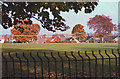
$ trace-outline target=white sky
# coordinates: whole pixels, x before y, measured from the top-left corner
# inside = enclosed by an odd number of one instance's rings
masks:
[[[120,0],[98,0],[101,2],[119,2]]]
[[[82,11],[77,14],[73,11],[61,13],[62,17],[64,17],[66,21],[66,23],[69,27],[70,25],[70,29],[64,32],[58,31],[54,33],[43,28],[41,26],[40,22],[36,21],[38,20],[33,20],[33,23],[36,23],[40,25],[41,29],[40,33],[39,33],[40,35],[47,34],[53,34],[57,33],[62,34],[71,34],[72,28],[77,24],[81,24],[86,27],[84,27],[84,28],[87,33],[93,33],[93,30],[91,30],[87,27],[87,23],[89,20],[89,18],[92,18],[96,15],[101,15],[103,14],[107,16],[111,16],[109,17],[112,18],[114,24],[118,24],[118,1],[120,0],[114,0],[114,3],[113,0],[100,0],[100,3],[99,1],[98,5],[92,13],[88,14],[86,14]],[[6,29],[8,30],[2,28],[1,26],[0,29],[2,29],[2,34],[11,34],[10,29]]]

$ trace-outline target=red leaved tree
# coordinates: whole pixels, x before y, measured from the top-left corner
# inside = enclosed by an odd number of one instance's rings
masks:
[[[20,20],[16,25],[15,24],[13,29],[11,29],[11,34],[13,35],[13,39],[17,40],[15,41],[18,42],[28,42],[32,41],[37,40],[37,35],[38,35],[40,30],[40,26],[37,24],[30,24],[29,25],[28,20]]]
[[[90,17],[90,21],[89,19],[87,26],[88,24],[89,29],[94,29],[95,32],[94,35],[99,37],[101,40],[102,43],[102,38],[107,35],[111,34],[112,31],[117,31],[117,26],[116,25],[112,23],[112,19],[109,18],[109,16],[101,15],[96,15],[95,17],[91,18]]]
[[[83,28],[85,26],[80,25],[82,24],[79,24],[75,25],[75,26],[72,31],[73,36],[75,36],[77,40],[82,41],[86,39],[86,33]]]

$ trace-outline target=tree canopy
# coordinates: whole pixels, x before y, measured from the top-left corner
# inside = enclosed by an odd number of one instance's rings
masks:
[[[12,29],[11,30],[12,35],[14,35],[13,38],[14,40],[15,38],[16,42],[28,42],[37,40],[37,35],[38,35],[40,30],[40,26],[37,24],[27,24],[28,22],[28,20],[20,20],[20,21],[16,23],[18,24],[14,25],[14,28]],[[30,36],[29,37],[29,35],[30,35]]]
[[[76,25],[75,25],[72,31],[73,36],[75,36],[77,40],[78,39],[80,41],[82,41],[86,39],[86,33],[83,28],[85,26],[80,25],[82,24],[78,24]]]
[[[108,16],[102,15],[96,15],[95,17],[91,18],[90,17],[90,21],[89,19],[87,26],[88,24],[89,29],[94,29],[95,33],[94,34],[99,37],[103,37],[107,35],[111,34],[112,31],[117,31],[117,25],[112,23],[112,19]]]
[[[3,2],[2,5],[2,25],[4,28],[5,29],[10,28],[8,27],[13,27],[13,25],[16,25],[18,21],[22,19],[22,20],[27,19],[29,24],[32,24],[31,18],[35,18],[37,20],[41,22],[42,27],[48,30],[49,31],[57,32],[55,31],[57,30],[66,31],[70,27],[65,24],[65,19],[60,15],[62,11],[63,12],[69,12],[70,10],[74,10],[75,13],[77,13],[83,9],[81,8],[85,8],[84,11],[86,13],[91,13],[95,8],[98,4],[97,2]],[[50,18],[50,12],[51,12],[54,18]]]

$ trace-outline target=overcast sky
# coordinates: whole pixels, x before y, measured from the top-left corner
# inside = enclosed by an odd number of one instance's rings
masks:
[[[109,17],[114,21],[111,21],[115,24],[118,24],[118,3],[117,1],[119,0],[116,0],[116,2],[113,2],[113,0],[109,0],[111,2],[107,2],[109,1],[107,0],[104,0],[104,3],[103,0],[101,0],[102,1],[98,3],[98,5],[92,13],[88,14],[86,14],[82,11],[77,14],[73,11],[67,12],[61,12],[62,17],[64,17],[66,21],[66,23],[69,27],[70,25],[70,29],[64,32],[58,31],[54,33],[50,31],[46,30],[47,29],[42,28],[40,22],[36,21],[38,20],[32,19],[34,24],[35,23],[36,23],[40,25],[41,29],[39,35],[48,34],[55,34],[55,33],[60,34],[71,34],[71,32],[73,28],[76,24],[80,24],[84,26],[84,30],[88,33],[93,33],[93,30],[91,30],[87,27],[87,23],[89,20],[89,18],[92,18],[96,15],[101,15],[103,14],[107,16],[111,16]],[[2,34],[11,34],[10,30],[11,28],[6,30],[1,27],[0,28],[1,30],[2,28]]]

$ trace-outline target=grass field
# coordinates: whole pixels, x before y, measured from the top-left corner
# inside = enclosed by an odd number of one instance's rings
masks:
[[[18,54],[25,52],[23,53],[27,53],[25,54],[32,52],[30,53],[35,53],[39,52],[39,54],[43,54],[43,52],[45,52],[49,54],[51,52],[53,52],[56,56],[56,52],[60,52],[62,54],[66,51],[68,54],[70,54],[68,53],[72,51],[75,52],[76,55],[79,50],[83,55],[85,51],[89,54],[91,54],[92,51],[94,51],[97,56],[98,53],[100,49],[102,54],[103,53],[104,56],[105,48],[107,50],[108,54],[112,55],[111,54],[112,49],[115,51],[113,52],[117,54],[117,51],[116,51],[118,48],[118,43],[50,43],[40,44],[42,43],[36,44],[23,44],[15,43],[17,44],[4,43],[6,44],[2,44],[2,49],[3,53],[7,53],[9,52],[14,53],[18,52],[16,53],[20,53]]]
[[[40,44],[42,43],[36,44],[21,44],[17,43],[15,44],[6,43],[2,44],[3,53],[4,52],[12,51],[10,52],[14,51],[19,50],[23,51],[21,50],[28,51],[28,53],[30,49],[31,52],[38,51],[50,51],[48,52],[53,51],[69,51],[67,52],[72,51],[86,51],[84,50],[91,52],[89,51],[95,50],[93,51],[103,50],[107,49],[105,50],[117,49],[118,47],[118,43],[50,43]]]
[[[29,53],[31,52],[33,56],[34,56],[36,60],[39,60],[37,56],[36,55],[37,51],[38,52],[42,59],[45,60],[47,59],[44,56],[44,52],[46,52],[47,57],[51,60],[53,60],[53,58],[52,58],[50,53],[53,52],[53,57],[54,55],[59,61],[58,53],[56,52],[60,52],[60,55],[64,58],[62,59],[67,60],[67,58],[65,56],[64,52],[66,51],[68,56],[69,56],[71,60],[73,60],[74,59],[71,54],[70,52],[73,51],[74,55],[76,56],[78,60],[81,59],[78,54],[77,52],[80,51],[81,55],[85,58],[88,59],[88,58],[85,54],[84,52],[86,51],[88,55],[89,55],[91,59],[95,59],[96,58],[92,55],[92,51],[94,51],[95,55],[99,58],[101,58],[101,56],[99,54],[99,50],[101,50],[101,52],[104,57],[104,58],[108,58],[108,57],[105,53],[105,49],[106,49],[108,54],[109,54],[111,58],[113,57],[114,59],[114,55],[111,52],[113,48],[115,54],[118,56],[117,50],[118,48],[118,43],[51,43],[39,44],[41,43],[37,44],[21,44],[15,43],[17,44],[4,43],[6,44],[2,44],[2,50],[5,56],[8,57],[8,61],[9,59],[8,54],[6,53],[11,52],[12,56],[16,58],[15,53],[17,52],[19,57],[22,59],[24,59],[22,55],[23,51],[24,52],[28,59],[31,60],[31,57]],[[108,69],[109,71],[108,64],[108,59],[106,59],[104,63],[106,65],[104,65],[106,73],[107,76],[108,74]],[[111,60],[112,65],[111,66],[111,71],[115,72],[115,60]],[[65,71],[65,73],[68,74],[68,63],[66,60],[64,63]],[[91,61],[91,69],[93,72],[94,74],[95,65],[95,61]],[[73,69],[72,72],[75,73],[75,61],[70,62],[72,63],[71,65],[71,69]],[[85,71],[88,72],[88,61],[86,61],[84,62],[85,66]],[[47,61],[45,61],[44,66],[44,72],[46,72],[45,75],[47,72]],[[54,62],[50,62],[50,63],[52,66],[50,67],[52,72],[54,72]],[[98,60],[98,70],[101,70],[101,60]],[[57,68],[59,69],[58,71],[60,74],[61,70],[61,66],[60,62],[61,64],[60,60],[58,63],[59,64]],[[34,71],[33,64],[31,61],[30,67],[30,71],[32,72]],[[27,68],[26,67],[26,63],[23,63],[23,69],[25,72]],[[77,70],[81,70],[81,62],[79,62],[78,65],[79,69]],[[37,72],[41,72],[39,63],[38,63],[37,67],[39,71]],[[98,71],[99,75],[101,75],[101,71]],[[17,68],[16,66],[16,70],[19,70],[18,66]],[[9,68],[12,69],[12,67]],[[17,62],[16,64],[18,64]],[[80,72],[81,74],[81,71]]]

